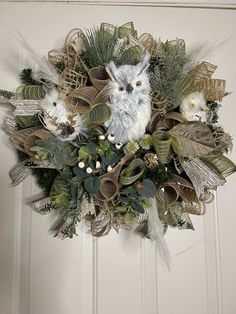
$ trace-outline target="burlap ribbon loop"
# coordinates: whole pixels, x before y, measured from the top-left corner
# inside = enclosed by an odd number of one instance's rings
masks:
[[[19,150],[25,153],[27,153],[26,149],[25,151],[25,146],[24,146],[26,138],[32,134],[34,132],[40,129],[43,129],[40,127],[30,127],[32,128],[23,129],[16,132],[10,137],[10,139],[14,147]]]
[[[66,67],[63,72],[59,79],[59,85],[58,87],[59,91],[67,95],[70,95],[70,92],[73,91],[78,88],[81,87],[85,86],[87,82],[87,77],[75,71],[75,70],[68,67]]]
[[[201,82],[205,80],[206,79],[210,79],[214,73],[217,68],[217,66],[204,61],[195,67],[191,72],[191,77],[193,77],[196,83],[197,82]]]
[[[205,80],[197,84],[197,88],[199,91],[203,91],[205,98],[209,101],[214,101],[216,100],[221,101],[225,94],[226,81],[225,80],[215,79],[205,79]]]
[[[58,88],[60,92],[67,95],[76,88],[86,85],[87,81],[87,77],[77,72],[77,68],[84,67],[84,65],[79,55],[84,51],[83,41],[86,37],[80,28],[75,28],[70,31],[66,37],[64,47],[64,51],[54,49],[49,51],[48,55],[48,59],[61,73],[59,80],[59,84]],[[60,68],[62,64],[62,69]]]
[[[133,153],[129,153],[120,160],[120,161],[110,172],[105,174],[100,177],[100,191],[94,195],[94,198],[99,200],[101,201],[108,202],[113,200],[117,195],[122,185],[119,181],[119,179],[120,173],[124,164],[133,159],[135,155]]]
[[[192,202],[184,203],[183,206],[185,211],[190,214],[197,215],[204,215],[206,212],[206,207],[204,203],[200,201],[196,202]]]
[[[153,111],[158,113],[160,116],[164,116],[166,114],[166,110],[167,96],[164,94],[156,90],[151,92],[151,99],[152,107]]]
[[[178,112],[168,112],[163,118],[158,112],[154,111],[150,120],[148,127],[149,130],[153,132],[160,130],[169,130],[175,126],[177,124],[183,122],[187,121],[186,120],[182,114]]]
[[[73,48],[78,55],[80,55],[84,50],[84,48],[83,41],[86,37],[83,31],[79,28],[75,28],[71,30],[66,37],[65,42],[65,47],[73,47]]]
[[[63,71],[74,70],[79,66],[81,65],[81,61],[79,56],[84,50],[83,44],[83,40],[85,37],[84,33],[79,28],[75,28],[70,31],[67,36],[65,40],[64,49],[64,51],[59,50],[55,49],[49,51],[48,54],[48,60],[55,66],[57,66],[61,64],[64,64],[65,68]],[[64,75],[65,77],[65,72]]]
[[[212,76],[214,73],[217,67],[216,65],[211,64],[207,62],[202,62],[202,63],[196,66],[190,73],[190,78],[193,79],[195,87],[197,91],[203,92],[204,95],[207,101],[221,101],[225,94],[225,90],[226,84],[225,80],[217,79],[213,79]]]
[[[157,196],[158,201],[169,204],[176,202],[179,197],[179,189],[174,179],[173,181],[169,181],[169,182],[164,184],[164,185],[159,186],[156,193],[156,198]]]
[[[66,51],[67,52],[63,52],[60,50],[54,49],[49,51],[48,54],[48,60],[55,66],[56,66],[59,72],[64,72],[60,69],[59,65],[64,64],[66,68],[75,69],[78,64],[79,64],[79,60],[80,60],[73,48],[69,47],[65,49]]]
[[[182,177],[177,175],[173,175],[175,176],[173,177],[177,184],[179,189],[179,194],[183,201],[190,202],[194,202],[198,201],[195,190],[193,186],[189,181]]]
[[[193,186],[190,182],[185,179],[184,178],[177,175],[174,175],[172,179],[169,181],[159,186],[156,193],[156,196],[159,201],[162,202],[169,204],[175,203],[180,196],[183,201],[184,201],[188,203],[193,202],[198,202],[197,196]]]
[[[72,91],[68,97],[69,103],[69,104],[72,108],[73,113],[74,112],[85,113],[89,111],[92,106],[94,102],[94,100],[98,94],[98,90],[92,86],[84,86],[82,87],[81,87]]]
[[[99,67],[95,67],[89,70],[88,74],[91,81],[94,87],[99,91],[103,90],[104,88],[108,83],[110,79],[110,78],[104,67],[100,66]]]
[[[157,127],[160,120],[161,122],[162,117],[158,112],[154,111],[153,110],[151,117],[147,126],[147,130],[151,132],[151,133],[155,133],[153,132],[157,131]]]
[[[187,121],[186,120],[182,114],[178,112],[168,112],[164,117],[162,120],[162,122],[166,129],[169,130],[175,126],[177,124],[183,122]]]
[[[91,107],[98,103],[106,103],[108,100],[108,88],[109,76],[104,67],[95,67],[91,69],[88,73],[91,82],[94,86],[83,86],[73,90],[68,97],[69,103],[72,107],[72,110],[76,112],[83,113],[88,112]]]
[[[53,49],[48,52],[48,58],[49,62],[50,62],[54,65],[60,64],[64,63],[67,57],[66,53],[62,52],[62,51],[55,49]]]
[[[36,145],[36,141],[41,139],[46,140],[54,137],[53,134],[48,131],[44,129],[40,129],[36,130],[26,137],[24,143],[24,148],[26,152],[32,160],[33,159],[35,158],[35,152],[34,152],[30,149]]]
[[[139,41],[143,46],[147,52],[149,52],[150,55],[155,55],[157,48],[157,41],[155,40],[154,39],[152,35],[148,33],[144,33],[139,37]]]

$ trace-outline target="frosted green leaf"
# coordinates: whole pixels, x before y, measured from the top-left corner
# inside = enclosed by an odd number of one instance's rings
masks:
[[[110,107],[106,104],[99,103],[99,104],[94,105],[88,113],[87,122],[93,124],[102,124],[107,121],[110,117],[111,113]]]
[[[174,151],[177,155],[185,157],[192,157],[201,156],[209,153],[216,149],[214,138],[211,131],[204,123],[196,121],[192,121],[188,122],[184,122],[177,125],[170,130],[169,133],[172,139],[171,143]]]

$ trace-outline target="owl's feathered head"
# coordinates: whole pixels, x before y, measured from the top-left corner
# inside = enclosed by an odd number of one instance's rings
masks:
[[[150,90],[149,78],[148,77],[147,70],[149,66],[149,58],[150,58],[149,54],[145,54],[143,60],[139,63],[135,65],[124,65],[117,67],[113,61],[112,61],[106,66],[106,70],[109,75],[111,79],[109,86],[110,88],[110,96],[116,100],[123,100],[131,98],[133,99],[137,97],[148,97]]]

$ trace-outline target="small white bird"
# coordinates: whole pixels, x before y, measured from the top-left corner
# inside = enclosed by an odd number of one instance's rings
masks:
[[[197,121],[206,122],[207,120],[207,112],[208,108],[206,104],[203,93],[199,92],[194,92],[184,98],[180,106],[180,113],[189,121]]]
[[[75,139],[77,135],[84,134],[85,128],[83,124],[82,118],[79,113],[73,113],[69,111],[65,101],[59,95],[57,89],[53,89],[47,93],[45,97],[41,101],[41,106],[43,114],[42,121],[46,129],[47,129],[57,137],[64,141],[71,141]]]

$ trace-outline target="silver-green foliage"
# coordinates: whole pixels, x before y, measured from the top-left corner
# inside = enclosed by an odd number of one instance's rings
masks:
[[[156,61],[153,70],[149,73],[151,87],[157,100],[161,100],[165,99],[165,107],[166,111],[172,110],[180,104],[184,97],[191,93],[193,90],[193,82],[188,75],[192,67],[192,61],[191,56],[186,53],[184,41],[177,39],[177,40],[163,44],[160,44],[157,50],[157,53],[155,57]]]

